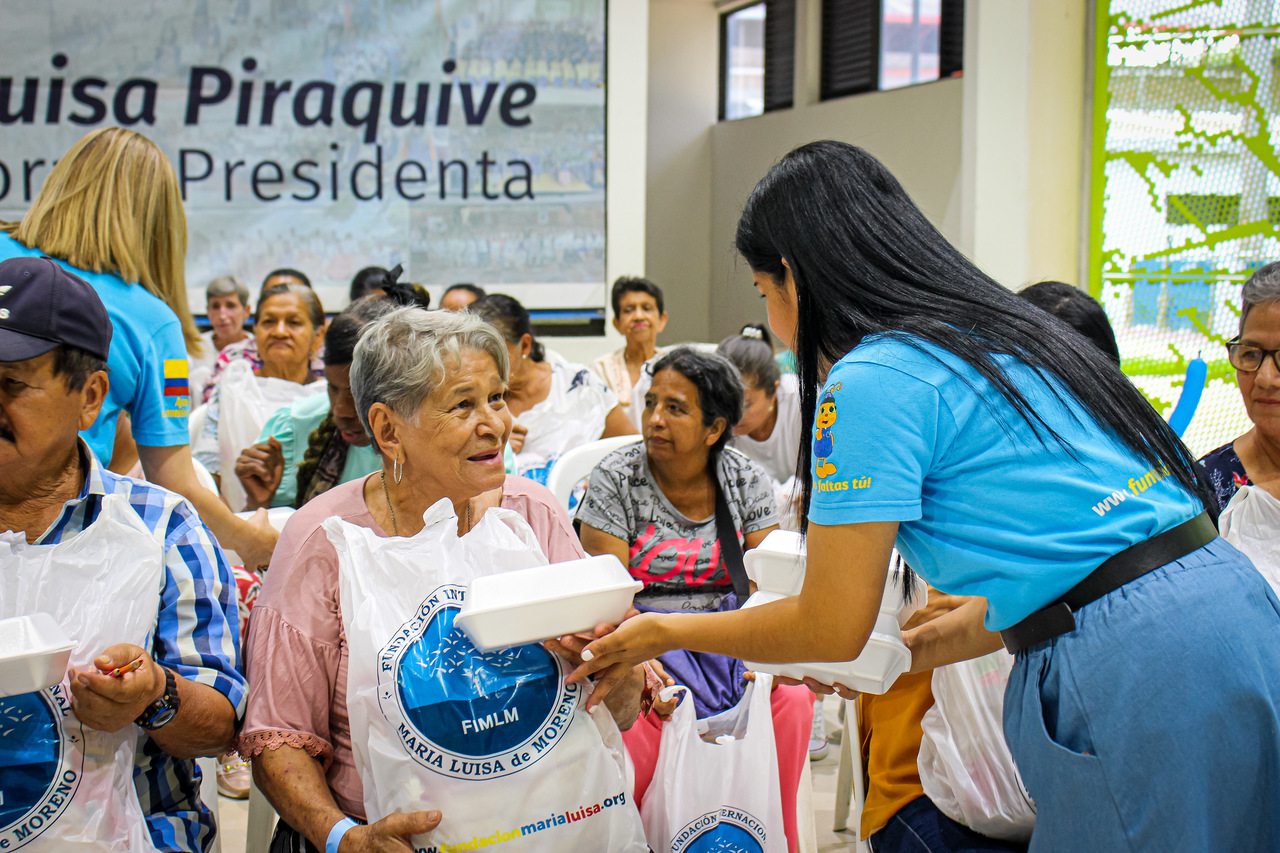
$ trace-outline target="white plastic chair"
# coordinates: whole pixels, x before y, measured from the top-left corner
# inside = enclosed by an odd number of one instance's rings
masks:
[[[854,836],[860,836],[861,818],[865,797],[857,705],[856,701],[842,700],[843,727],[835,795],[833,832],[848,830],[851,816]],[[855,853],[871,853],[867,842],[859,838],[854,843]]]
[[[216,482],[205,466],[193,457],[192,462],[197,480],[200,484],[216,495],[219,494]]]
[[[270,802],[251,779],[247,820],[245,849],[246,853],[268,853],[278,817]]]
[[[202,404],[192,409],[188,416],[189,438],[189,443],[193,446],[202,432],[208,411],[208,404]]]
[[[200,798],[210,810],[217,830],[209,853],[221,853],[221,826],[219,820],[217,778],[216,780],[217,759],[212,757],[200,757],[195,760],[202,774],[200,789]]]
[[[560,457],[551,468],[546,483],[548,488],[567,511],[569,507],[570,495],[579,482],[588,476],[597,464],[606,456],[615,450],[642,440],[639,435],[628,435],[600,439],[570,450]]]

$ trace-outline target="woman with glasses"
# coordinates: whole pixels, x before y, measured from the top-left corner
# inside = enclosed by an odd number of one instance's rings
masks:
[[[1236,374],[1246,411],[1253,427],[1238,438],[1210,452],[1200,460],[1210,475],[1220,507],[1225,508],[1241,485],[1255,485],[1280,499],[1280,262],[1273,262],[1258,269],[1243,286],[1240,331],[1235,340],[1227,344],[1228,354]]]

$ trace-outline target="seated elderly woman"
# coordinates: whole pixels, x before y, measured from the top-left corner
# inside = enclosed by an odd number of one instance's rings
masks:
[[[324,356],[327,394],[305,397],[276,411],[267,421],[254,445],[243,450],[236,462],[236,473],[248,495],[247,510],[262,507],[299,507],[330,488],[370,474],[381,468],[381,458],[358,417],[350,385],[350,371],[355,346],[365,325],[402,306],[428,307],[426,302],[408,284],[388,284],[384,295],[363,296],[330,321],[325,333]],[[503,460],[508,473],[515,473],[514,454],[506,447]]]
[[[1242,435],[1205,455],[1200,461],[1208,471],[1221,507],[1225,508],[1241,485],[1255,485],[1280,498],[1280,362],[1276,353],[1280,346],[1280,262],[1274,262],[1257,269],[1243,287],[1239,334],[1227,346],[1229,357],[1236,374],[1246,411],[1253,427]]]
[[[264,291],[258,303],[254,319],[254,334],[262,366],[252,369],[259,391],[267,402],[285,405],[322,389],[315,385],[310,361],[322,343],[325,323],[324,310],[314,291],[302,285],[292,283],[271,286]],[[224,461],[232,468],[239,453],[261,429],[270,410],[256,423],[222,424],[224,383],[254,381],[246,370],[243,377],[229,368],[213,387],[202,429],[193,447],[193,455],[217,480],[224,496],[235,510],[243,509],[244,498],[238,480],[231,478],[234,489],[222,481]],[[248,439],[238,440],[234,435],[247,435]],[[244,393],[238,388],[227,393]]]
[[[201,399],[205,403],[210,402],[214,386],[219,383],[224,372],[237,362],[247,362],[256,374],[263,368],[264,358],[257,335],[250,335],[243,340],[228,345],[218,352]],[[281,268],[272,271],[266,275],[260,288],[258,301],[260,305],[268,292],[282,285],[293,285],[312,291],[312,286],[308,277],[297,269]],[[323,359],[318,351],[312,354],[310,368],[315,379],[323,379]]]
[[[1239,335],[1227,345],[1247,414],[1254,426],[1233,441],[1210,452],[1200,460],[1208,474],[1223,514],[1220,525],[1224,537],[1248,556],[1276,590],[1280,590],[1280,555],[1275,544],[1280,535],[1280,352],[1280,262],[1274,262],[1257,269],[1242,288],[1242,305]]]
[[[615,554],[646,587],[635,597],[638,609],[694,611],[737,608],[729,560],[741,564],[741,551],[755,547],[779,524],[771,480],[762,468],[738,451],[725,446],[743,407],[743,386],[735,367],[722,356],[681,347],[661,357],[653,366],[652,381],[644,396],[643,441],[612,452],[593,470],[577,513],[583,545],[590,554]],[[813,695],[803,686],[785,686],[773,691],[773,712],[783,798],[784,823],[790,849],[797,849],[795,798],[811,728]],[[744,691],[742,663],[718,656],[679,652],[661,659],[668,672],[691,688],[700,717],[733,707]],[[636,798],[641,801],[653,774],[661,723],[650,714],[623,736],[636,766]],[[726,546],[717,534],[723,523],[743,538]],[[721,524],[716,517],[724,511],[730,516]]]
[[[380,472],[330,489],[303,506],[285,525],[251,623],[246,658],[252,686],[239,749],[253,760],[254,778],[281,815],[276,842],[289,850],[303,849],[303,840],[319,850],[347,817],[366,819],[365,788],[353,754],[353,743],[367,744],[368,732],[353,730],[347,700],[364,686],[349,678],[348,631],[344,624],[338,555],[322,524],[333,516],[381,537],[412,537],[423,531],[425,511],[446,498],[453,506],[462,542],[492,507],[514,511],[527,522],[547,560],[558,562],[585,556],[563,510],[544,486],[504,473],[502,451],[511,429],[511,416],[503,397],[507,379],[507,353],[499,334],[475,315],[402,308],[368,325],[355,350],[350,379],[360,418],[383,462]],[[439,811],[391,815],[346,831],[352,849],[393,849],[438,824]],[[643,673],[636,670],[618,702],[606,702],[620,728],[636,720]],[[605,821],[623,820],[627,809],[607,809]],[[468,781],[478,798],[485,796],[485,781]],[[555,650],[577,661],[569,641]],[[423,795],[422,810],[433,809],[429,785]],[[517,801],[500,805],[523,817]],[[439,777],[438,785],[455,785],[456,780]],[[446,732],[427,732],[424,737],[448,737]]]
[[[324,358],[327,395],[310,395],[279,409],[267,420],[255,444],[241,451],[235,469],[248,497],[247,507],[299,507],[329,488],[370,474],[381,467],[381,459],[360,421],[350,387],[350,373],[355,345],[366,325],[402,306],[426,307],[406,284],[392,284],[383,293],[357,299],[329,323],[324,335]]]
[[[543,347],[533,336],[528,312],[515,298],[502,294],[491,294],[471,305],[469,309],[497,328],[505,340],[511,366],[511,374],[505,399],[516,422],[512,442],[520,475],[544,484],[550,469],[563,453],[584,443],[605,437],[633,434],[637,431],[619,405],[618,399],[601,378],[584,365],[551,363],[545,360]]]

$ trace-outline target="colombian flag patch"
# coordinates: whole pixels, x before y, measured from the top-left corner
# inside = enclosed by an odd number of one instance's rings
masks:
[[[188,415],[191,407],[189,380],[189,369],[188,362],[184,359],[165,359],[163,373],[164,381],[165,417],[184,417]]]

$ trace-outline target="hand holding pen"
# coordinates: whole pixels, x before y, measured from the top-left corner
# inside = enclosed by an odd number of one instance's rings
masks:
[[[144,649],[133,644],[116,644],[108,648],[93,661],[93,666],[82,670],[70,670],[73,710],[83,724],[102,731],[115,732],[131,724],[165,689],[165,674]]]

